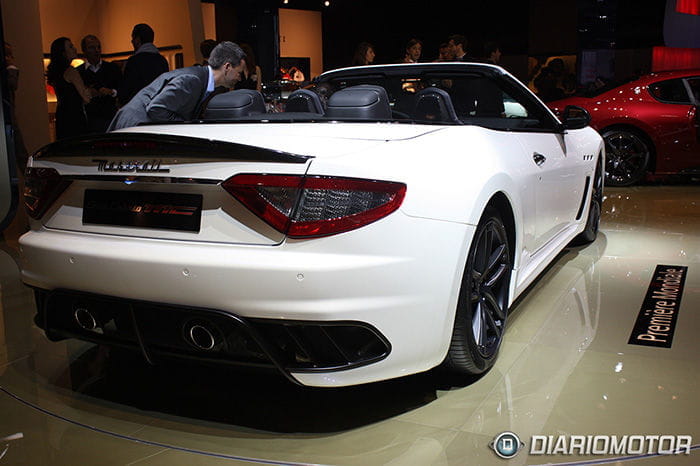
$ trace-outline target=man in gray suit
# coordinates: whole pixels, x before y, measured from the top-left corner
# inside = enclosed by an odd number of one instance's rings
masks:
[[[148,122],[157,123],[162,122],[191,120],[197,117],[202,104],[206,98],[217,87],[233,88],[240,79],[241,73],[245,66],[245,54],[239,46],[232,42],[224,41],[217,45],[212,52],[207,66],[195,66],[178,69],[161,75],[140,91],[123,107],[116,114],[107,131],[129,127]]]

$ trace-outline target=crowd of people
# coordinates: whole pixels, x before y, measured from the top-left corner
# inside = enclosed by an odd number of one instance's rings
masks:
[[[440,44],[438,51],[437,57],[434,61],[438,62],[445,61],[459,61],[482,62],[497,64],[500,62],[501,51],[498,42],[486,42],[484,45],[483,53],[479,54],[471,55],[467,52],[467,41],[466,37],[460,34],[453,34],[448,37],[446,41]],[[417,38],[410,38],[406,44],[400,55],[396,61],[398,63],[416,63],[423,62],[423,42]],[[368,42],[360,42],[355,50],[351,65],[356,66],[370,65],[375,63],[376,53],[375,46]]]
[[[572,95],[578,91],[576,77],[561,58],[553,57],[542,63],[538,62],[533,68],[527,80],[528,86],[545,102],[559,99]],[[434,62],[477,62],[501,65],[502,52],[499,43],[494,41],[485,41],[480,52],[469,50],[466,36],[459,34],[451,34],[446,41],[439,45]],[[428,61],[422,58],[423,42],[416,38],[411,38],[406,44],[396,63],[416,63]],[[360,42],[355,50],[351,66],[361,66],[375,64],[376,51],[375,46],[368,42]]]
[[[85,62],[75,69],[70,63],[79,56],[75,44],[67,37],[56,38],[51,45],[50,60],[47,71],[47,81],[54,88],[57,99],[55,127],[57,139],[107,131],[145,121],[183,120],[196,118],[204,100],[227,89],[251,89],[260,91],[262,86],[262,72],[250,45],[206,40],[199,45],[204,61],[193,66],[170,71],[168,62],[154,44],[155,33],[149,25],[142,23],[134,26],[130,36],[134,52],[122,66],[103,60],[100,39],[94,35],[86,35],[79,43]],[[545,101],[561,98],[571,93],[576,85],[575,75],[567,71],[562,59],[553,59],[543,66],[538,66],[528,85]],[[486,42],[480,52],[470,50],[465,35],[452,34],[438,47],[436,62],[463,61],[500,64],[501,50],[497,42]],[[397,59],[397,63],[417,63],[423,61],[423,42],[417,38],[410,38]],[[377,56],[375,46],[368,42],[360,42],[356,49],[350,65],[359,66],[374,64]],[[286,70],[290,80],[305,81],[299,70]]]
[[[171,71],[169,63],[154,44],[155,33],[147,23],[136,24],[130,34],[134,52],[123,65],[103,60],[100,38],[92,34],[84,36],[80,43],[84,63],[76,68],[70,64],[79,56],[76,47],[68,37],[59,37],[52,42],[47,70],[47,83],[54,88],[57,100],[55,119],[56,139],[100,133],[143,122],[182,120],[196,118],[202,105],[215,94],[232,89],[261,89],[263,75],[250,45],[206,40],[199,45],[204,62]]]

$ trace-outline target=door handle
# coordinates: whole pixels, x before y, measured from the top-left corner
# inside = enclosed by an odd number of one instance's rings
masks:
[[[546,157],[540,153],[534,152],[533,155],[533,159],[535,162],[537,166],[540,166],[546,161]]]

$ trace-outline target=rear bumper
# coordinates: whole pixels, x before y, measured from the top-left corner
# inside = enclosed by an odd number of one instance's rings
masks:
[[[342,386],[381,380],[423,371],[440,364],[448,348],[464,261],[473,229],[468,225],[412,218],[399,213],[354,232],[306,241],[288,241],[278,246],[249,246],[142,239],[41,229],[27,233],[20,240],[23,264],[22,277],[26,284],[45,291],[68,290],[117,299],[122,303],[145,302],[162,308],[161,316],[178,315],[176,309],[192,309],[248,324],[268,321],[276,324],[302,322],[314,325],[344,322],[371,330],[390,349],[379,357],[343,367],[320,366],[316,371],[275,364],[275,357],[267,358],[300,384],[316,386]],[[406,235],[399,237],[382,234],[383,230],[388,232],[405,231]],[[64,336],[88,339],[82,334]]]
[[[160,358],[182,358],[205,363],[224,364],[278,370],[294,382],[291,372],[308,373],[346,370],[380,361],[390,354],[390,344],[377,330],[364,323],[331,321],[309,322],[242,318],[231,313],[207,309],[169,305],[63,290],[48,291],[35,289],[37,312],[35,320],[51,340],[73,338],[140,351],[148,362],[157,363]]]

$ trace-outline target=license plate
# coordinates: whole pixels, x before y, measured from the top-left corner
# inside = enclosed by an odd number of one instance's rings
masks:
[[[199,232],[200,228],[202,201],[202,195],[192,194],[153,192],[102,190],[86,189],[84,194],[83,213],[82,219],[84,224],[94,224],[159,229]]]

